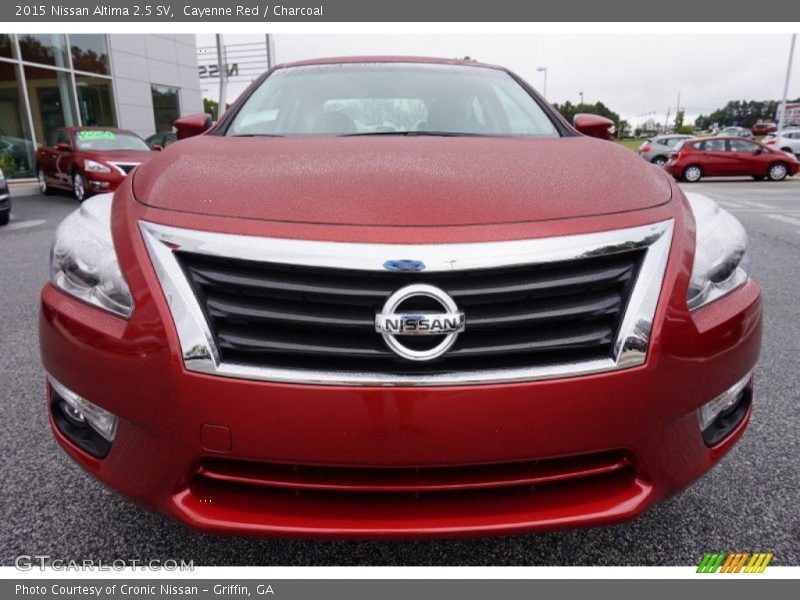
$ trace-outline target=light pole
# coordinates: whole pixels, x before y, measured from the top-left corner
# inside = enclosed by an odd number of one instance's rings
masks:
[[[579,91],[580,101],[581,106],[584,102],[584,94],[581,90],[581,92],[580,93]]]
[[[542,94],[546,101],[547,97],[547,67],[545,66],[540,66],[538,67],[537,68],[537,72],[543,72],[544,76],[543,90],[543,94]]]
[[[779,108],[779,118],[778,129],[776,133],[776,139],[780,140],[784,126],[786,106],[790,77],[797,34],[793,34],[791,40],[789,57],[783,94],[782,101]]]

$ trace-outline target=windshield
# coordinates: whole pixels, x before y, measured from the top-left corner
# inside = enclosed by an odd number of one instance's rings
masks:
[[[227,130],[226,135],[443,135],[540,136],[555,137],[559,135],[553,123],[531,95],[506,72],[498,69],[465,66],[400,63],[350,63],[283,68],[273,72],[247,99]]]
[[[79,150],[111,150],[134,151],[150,151],[150,147],[140,138],[132,133],[108,130],[82,130],[75,133],[76,143]]]

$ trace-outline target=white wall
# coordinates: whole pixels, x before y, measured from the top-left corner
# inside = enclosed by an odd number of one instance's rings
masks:
[[[119,127],[130,129],[144,137],[151,135],[155,130],[151,91],[151,85],[161,85],[179,88],[180,111],[182,115],[203,112],[202,95],[197,69],[195,36],[191,34],[171,35],[109,34],[112,69],[116,87]]]

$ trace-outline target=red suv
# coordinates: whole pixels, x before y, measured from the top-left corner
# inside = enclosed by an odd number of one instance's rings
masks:
[[[780,181],[797,173],[800,168],[798,160],[792,155],[743,138],[731,137],[710,137],[686,140],[676,146],[664,168],[675,177],[688,182],[696,182],[705,177],[730,176],[750,176],[758,181],[767,178],[773,181]]]
[[[87,127],[65,127],[54,130],[47,142],[40,147],[36,154],[37,175],[40,191],[46,195],[53,188],[71,190],[80,202],[94,193],[114,191],[133,169],[150,158],[152,150],[145,141],[131,131],[113,128]]]
[[[605,137],[610,121],[583,114],[575,129],[521,79],[503,68],[464,61],[402,58],[354,58],[280,65],[255,82],[213,127],[205,114],[177,121],[179,138],[203,132],[155,156],[120,185],[111,202],[92,198],[58,227],[53,244],[51,278],[41,292],[40,338],[50,418],[55,438],[72,458],[113,489],[202,531],[272,535],[382,537],[481,535],[603,524],[629,519],[690,484],[715,464],[741,436],[750,416],[762,326],[759,286],[748,276],[747,237],[738,221],[705,196],[683,194],[668,174],[616,145],[580,134],[582,129]]]

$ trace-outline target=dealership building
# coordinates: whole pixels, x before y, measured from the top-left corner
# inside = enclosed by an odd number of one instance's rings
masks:
[[[171,130],[175,117],[203,111],[202,93],[198,73],[195,35],[59,34],[0,34],[0,168],[10,180],[34,177],[34,151],[61,126],[113,126],[129,129],[144,137],[157,132]]]

